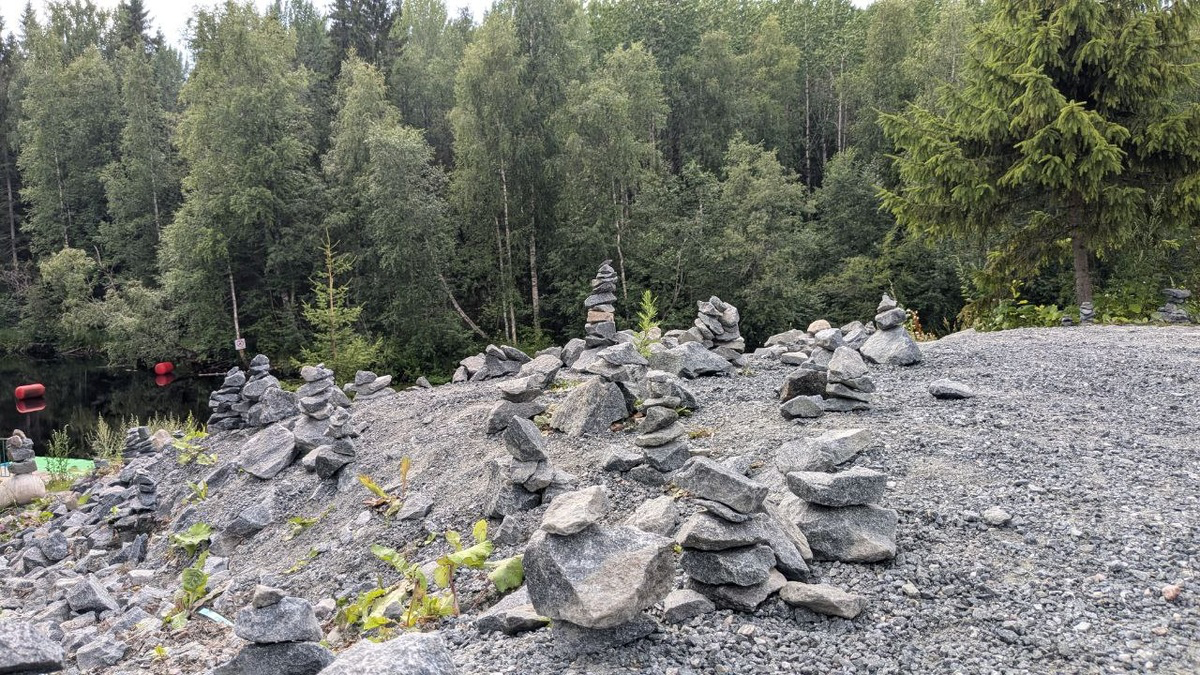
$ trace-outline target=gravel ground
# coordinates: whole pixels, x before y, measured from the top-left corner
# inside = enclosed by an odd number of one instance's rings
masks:
[[[871,412],[828,415],[802,426],[780,418],[775,391],[791,367],[757,359],[738,377],[703,379],[690,384],[704,408],[683,422],[700,436],[692,446],[717,458],[746,454],[754,461],[758,480],[780,482],[770,461],[781,442],[835,428],[870,428],[876,442],[856,463],[887,472],[893,481],[883,503],[900,511],[897,559],[874,565],[815,563],[818,580],[867,596],[869,608],[853,621],[818,616],[771,598],[754,615],[719,611],[676,626],[663,625],[645,641],[570,661],[557,652],[548,629],[516,637],[479,636],[470,620],[496,598],[481,576],[460,580],[465,616],[442,627],[461,673],[571,673],[1112,672],[1130,670],[1182,673],[1200,672],[1200,621],[1195,574],[1200,560],[1200,415],[1200,328],[1094,327],[957,334],[924,346],[925,364],[905,369],[871,366],[879,397]],[[417,547],[427,534],[451,527],[466,532],[482,512],[485,460],[507,454],[501,440],[483,435],[483,419],[498,397],[492,382],[409,391],[354,407],[356,420],[370,424],[359,443],[359,458],[335,485],[292,466],[268,483],[238,473],[185,516],[173,513],[177,526],[199,519],[220,526],[238,511],[262,500],[274,504],[276,523],[227,554],[231,587],[217,609],[232,613],[259,578],[312,601],[363,589],[395,575],[368,552],[374,542],[405,550],[418,561],[437,557],[439,546]],[[603,482],[613,495],[612,523],[621,520],[643,501],[665,492],[598,469],[607,448],[632,444],[632,436],[616,433],[580,439],[551,435],[548,454],[554,464],[577,475],[581,486]],[[427,497],[435,504],[426,520],[387,521],[361,504],[369,494],[353,477],[363,471],[385,486],[398,486],[400,458],[412,458],[408,497]],[[178,468],[164,462],[160,496],[179,501],[210,468]],[[936,401],[926,391],[928,383],[945,376],[970,384],[979,396],[965,401]],[[246,432],[215,435],[211,443],[223,463],[236,458]],[[222,663],[236,651],[238,641],[194,638],[210,647],[201,663]],[[168,589],[183,564],[168,562],[164,537],[150,551]],[[321,521],[288,541],[286,517],[323,514]],[[979,515],[996,505],[1014,516],[1008,527],[988,527]],[[522,544],[497,545],[496,559],[521,552]],[[523,518],[527,538],[541,517],[539,508]],[[1162,597],[1166,585],[1183,587],[1173,602]],[[559,390],[546,396],[552,407],[567,395]]]
[[[877,441],[857,463],[887,472],[894,482],[884,504],[900,511],[897,559],[876,565],[815,564],[820,580],[868,596],[869,608],[854,621],[819,617],[771,598],[753,616],[722,611],[662,629],[639,643],[569,662],[556,653],[548,630],[513,638],[480,638],[465,624],[446,630],[462,672],[578,673],[1111,672],[1134,670],[1179,673],[1200,672],[1200,617],[1195,576],[1200,557],[1200,330],[1193,328],[1093,327],[958,334],[923,346],[926,363],[912,368],[871,368],[881,395],[873,411],[830,415],[801,428],[778,418],[773,392],[788,367],[755,361],[749,376],[697,381],[693,387],[705,408],[686,422],[689,429],[712,429],[713,436],[693,442],[719,457],[746,453],[764,463],[783,440],[831,428],[866,427]],[[927,394],[927,383],[943,376],[969,383],[979,396],[965,401],[937,401]],[[1013,514],[1010,526],[985,526],[978,514],[995,505]],[[1184,589],[1172,603],[1162,596],[1167,584]]]

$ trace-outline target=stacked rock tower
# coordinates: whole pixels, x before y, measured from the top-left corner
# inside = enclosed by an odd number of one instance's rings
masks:
[[[618,278],[610,260],[605,260],[600,266],[596,275],[591,284],[591,293],[584,302],[587,313],[585,331],[586,335],[585,340],[587,348],[607,346],[614,344],[616,331],[615,316],[616,291]]]
[[[20,430],[15,430],[7,442],[7,450],[10,462],[9,468],[13,475],[12,479],[0,485],[0,507],[16,504],[26,504],[47,494],[44,482],[36,474],[37,467],[35,462],[34,443]]]
[[[869,361],[878,364],[906,366],[918,364],[922,361],[922,352],[904,326],[908,314],[895,300],[885,293],[877,309],[875,324],[878,330],[867,339],[860,349],[862,356]]]
[[[712,296],[708,301],[698,301],[698,313],[692,327],[687,330],[708,348],[736,365],[744,365],[743,356],[745,349],[745,341],[740,332],[740,313],[737,307],[723,301],[718,296]]]

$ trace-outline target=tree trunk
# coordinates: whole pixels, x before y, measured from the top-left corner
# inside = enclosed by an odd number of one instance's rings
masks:
[[[15,270],[18,266],[17,243],[17,230],[14,203],[14,197],[12,185],[12,177],[9,168],[6,155],[5,177],[6,181],[8,214],[10,229],[10,245],[13,267]]]
[[[230,263],[227,260],[227,273],[230,287],[233,315],[233,321],[235,329],[235,339],[241,340],[237,300],[234,279]],[[245,355],[244,350],[238,350],[240,358],[245,362]]]
[[[488,340],[488,336],[469,316],[457,301],[452,292],[443,274],[439,271],[437,276],[454,309],[469,327],[484,340]]]
[[[506,289],[504,288],[506,276],[505,272],[504,257],[503,239],[499,222],[499,217],[494,217],[496,237],[499,273],[499,282],[501,286],[501,312],[503,328],[503,334],[507,340],[509,333],[509,315],[507,309],[508,298]]]
[[[1075,289],[1076,303],[1093,302],[1093,291],[1090,272],[1090,253],[1087,247],[1086,238],[1081,226],[1080,220],[1081,216],[1079,206],[1071,208],[1071,237],[1074,267]]]
[[[623,232],[628,210],[628,194],[623,185],[618,184],[620,200],[619,211],[616,230],[616,247],[621,283],[623,301],[627,307],[629,302],[626,276],[625,261],[623,253]]]
[[[811,81],[809,69],[806,65],[805,74],[805,90],[804,92],[805,100],[804,104],[805,108],[805,176],[806,187],[812,188],[812,163],[811,150],[812,146],[811,129]]]
[[[536,234],[531,231],[529,239],[529,257],[532,311],[532,319],[535,332],[540,332],[540,300],[538,278],[538,272]]]

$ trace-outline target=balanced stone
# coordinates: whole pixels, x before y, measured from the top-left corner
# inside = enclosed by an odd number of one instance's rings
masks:
[[[731,584],[742,586],[753,586],[766,580],[775,563],[775,557],[770,547],[762,544],[750,546],[724,550],[717,552],[694,550],[685,550],[680,559],[680,566],[690,577],[703,583],[712,585]]]
[[[832,507],[840,507],[876,503],[881,499],[886,487],[887,476],[882,473],[861,466],[837,473],[807,472],[793,472],[786,475],[787,485],[794,494],[807,502]]]
[[[593,486],[585,489],[567,493],[557,496],[550,505],[543,517],[541,529],[552,534],[561,535],[570,535],[581,531],[598,522],[609,511],[609,502],[603,486]]]
[[[701,498],[712,499],[744,513],[749,513],[759,510],[768,492],[768,487],[758,483],[710,459],[703,457],[693,457],[676,476],[676,483],[682,488]]]
[[[321,630],[312,607],[306,600],[294,597],[285,597],[265,607],[247,607],[240,610],[237,614],[235,622],[235,634],[243,639],[260,644],[268,643],[318,641],[322,639]]]
[[[511,455],[518,461],[537,461],[546,459],[546,441],[540,430],[532,421],[519,417],[514,417],[510,422],[504,434],[505,443]]]

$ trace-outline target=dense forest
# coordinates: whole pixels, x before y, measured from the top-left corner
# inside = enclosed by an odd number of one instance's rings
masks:
[[[1103,321],[1144,321],[1160,302],[1160,288],[1199,282],[1200,118],[1195,19],[1189,3],[1076,0],[881,0],[862,10],[841,0],[500,0],[478,21],[438,0],[334,0],[325,11],[306,0],[278,1],[264,12],[234,2],[195,11],[183,54],[156,30],[142,0],[126,0],[112,13],[74,0],[27,7],[18,26],[0,28],[0,218],[0,349],[33,353],[97,352],[120,364],[169,359],[232,360],[234,332],[281,363],[340,351],[338,359],[407,376],[448,373],[446,366],[490,341],[538,348],[581,333],[588,281],[607,258],[620,274],[618,322],[632,326],[643,291],[652,291],[665,327],[689,325],[698,300],[715,294],[739,307],[749,343],[816,318],[868,319],[884,290],[918,313],[925,332],[1055,323],[1082,300],[1092,301]]]

